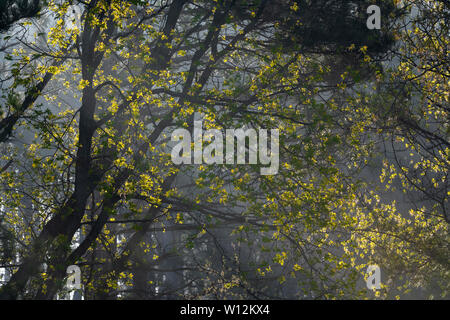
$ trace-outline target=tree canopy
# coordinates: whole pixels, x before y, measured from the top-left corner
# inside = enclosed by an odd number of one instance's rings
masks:
[[[321,1],[212,0],[132,1],[110,0],[70,1],[54,0],[43,5],[37,19],[22,19],[1,36],[3,40],[0,112],[0,278],[0,299],[50,299],[65,297],[68,265],[78,265],[82,272],[82,289],[77,291],[87,299],[301,298],[308,299],[446,297],[449,283],[448,185],[449,151],[449,3],[444,1]],[[182,127],[190,131],[201,115],[205,129],[250,128],[279,129],[279,168],[275,175],[260,175],[262,164],[176,164],[171,161],[171,133]],[[368,265],[379,265],[384,275],[380,290],[367,290],[364,279]],[[381,30],[366,28],[367,7],[375,2],[382,10]]]

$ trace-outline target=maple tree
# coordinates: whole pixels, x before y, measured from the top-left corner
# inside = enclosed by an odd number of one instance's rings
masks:
[[[217,1],[49,1],[39,21],[21,23],[29,33],[7,51],[0,128],[2,156],[0,209],[1,265],[10,275],[0,290],[1,299],[32,298],[51,299],[64,292],[67,265],[82,266],[84,298],[194,298],[205,297],[276,298],[352,298],[401,296],[416,286],[440,286],[439,291],[444,297],[448,289],[448,86],[448,7],[445,2],[409,1],[402,6],[392,1],[380,1],[384,14],[382,30],[367,30],[365,8],[371,1]],[[205,128],[277,128],[280,132],[280,167],[276,175],[260,175],[260,165],[175,165],[170,158],[172,131],[179,127],[191,130],[196,114],[202,113]],[[368,265],[379,264],[387,275],[381,290],[372,293],[360,285]],[[389,198],[391,194],[410,197],[401,203]]]

